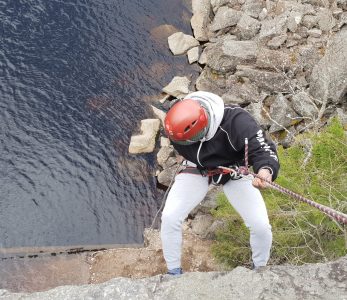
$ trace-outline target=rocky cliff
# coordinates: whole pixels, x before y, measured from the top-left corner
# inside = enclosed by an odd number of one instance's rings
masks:
[[[198,300],[207,299],[237,299],[241,300],[264,299],[291,299],[310,300],[315,299],[340,300],[347,299],[347,256],[336,261],[323,264],[309,264],[298,267],[288,266],[274,266],[255,271],[239,267],[230,272],[205,272],[187,273],[177,277],[166,275],[160,275],[144,279],[115,278],[105,283],[94,285],[70,286],[60,287],[44,292],[29,294],[12,294],[0,289],[0,300],[24,300],[47,299],[53,300],[70,299],[142,299],[168,299],[173,300],[194,299]]]

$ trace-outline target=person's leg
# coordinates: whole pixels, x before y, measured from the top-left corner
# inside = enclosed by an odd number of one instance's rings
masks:
[[[181,267],[182,228],[182,224],[184,220],[188,215],[190,211],[202,201],[208,190],[208,178],[199,175],[183,173],[176,176],[175,181],[168,195],[162,215],[161,232],[161,237],[164,257],[169,270],[175,269]]]
[[[252,186],[252,181],[248,178],[244,178],[239,180],[231,180],[226,183],[223,188],[226,195],[229,201],[243,219],[250,232],[250,243],[252,251],[252,255],[253,263],[255,267],[265,266],[267,263],[270,255],[270,251],[272,243],[272,233],[265,204],[260,191]]]

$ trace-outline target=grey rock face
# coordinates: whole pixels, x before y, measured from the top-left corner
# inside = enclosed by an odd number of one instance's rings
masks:
[[[249,64],[255,62],[256,56],[257,46],[254,41],[235,41],[233,37],[225,36],[224,38],[210,47],[205,49],[206,53],[207,61],[207,65],[213,69],[217,71],[224,72],[234,70],[238,64]]]
[[[336,261],[323,264],[308,264],[300,266],[270,266],[258,271],[253,271],[242,267],[238,267],[229,272],[186,273],[178,277],[172,277],[167,275],[135,280],[123,278],[115,278],[105,283],[94,285],[73,286],[59,287],[45,292],[19,295],[0,291],[0,299],[13,300],[19,299],[24,300],[48,299],[52,300],[71,299],[125,299],[166,299],[175,300],[190,299],[194,300],[223,299],[255,300],[259,299],[294,300],[306,300],[319,299],[324,300],[343,299],[347,289],[347,256]]]
[[[347,27],[345,27],[334,36],[324,56],[313,69],[311,79],[311,83],[309,91],[311,95],[321,101],[330,101],[333,103],[339,103],[345,95],[347,91]]]

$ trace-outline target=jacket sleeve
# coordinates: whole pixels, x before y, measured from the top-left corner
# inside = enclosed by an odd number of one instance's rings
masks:
[[[253,168],[254,172],[257,173],[262,168],[268,168],[272,173],[273,180],[276,180],[280,167],[275,144],[269,139],[251,115],[247,111],[240,109],[239,113],[235,117],[231,128],[232,134],[235,139],[235,143],[238,151],[244,151],[245,147],[245,138],[248,138],[248,157],[249,163]]]

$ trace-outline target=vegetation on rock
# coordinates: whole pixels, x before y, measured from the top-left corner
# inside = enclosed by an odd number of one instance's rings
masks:
[[[337,120],[333,120],[321,133],[306,133],[297,137],[293,146],[286,149],[279,147],[278,152],[281,164],[280,175],[276,181],[280,185],[317,202],[347,214],[347,138],[343,127]],[[307,263],[322,262],[332,260],[347,254],[347,228],[331,219],[319,210],[272,189],[267,189],[262,192],[268,209],[270,221],[273,231],[273,246],[269,264],[281,264],[288,263],[297,265]],[[251,261],[251,256],[249,244],[249,233],[241,218],[231,206],[223,194],[218,197],[218,206],[212,213],[214,217],[227,220],[224,227],[217,232],[216,242],[212,248],[212,252],[219,261],[229,267],[234,267],[240,265],[249,265]]]

